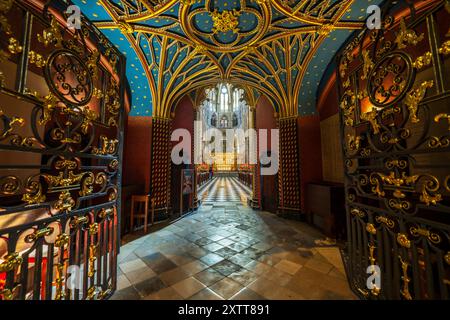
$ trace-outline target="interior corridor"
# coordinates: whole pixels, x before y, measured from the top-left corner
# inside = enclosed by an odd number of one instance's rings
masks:
[[[0,0],[0,266],[0,303],[5,300],[212,299],[281,299],[450,300],[450,0],[294,0],[216,0]]]
[[[200,192],[203,203],[197,212],[182,219],[165,228],[145,236],[123,246],[119,255],[118,290],[112,299],[189,299],[193,300],[216,299],[249,300],[247,299],[356,299],[348,286],[338,247],[319,245],[322,235],[305,224],[299,222],[282,219],[270,213],[255,211],[246,206],[244,199],[248,196],[248,189],[233,177],[218,177],[211,182]]]

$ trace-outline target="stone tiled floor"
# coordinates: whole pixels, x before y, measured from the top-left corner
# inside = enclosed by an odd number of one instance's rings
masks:
[[[221,201],[206,202],[197,212],[174,223],[167,227],[124,245],[119,256],[118,290],[112,299],[188,299],[197,300],[220,299],[245,300],[282,299],[356,299],[349,289],[339,251],[337,247],[319,245],[322,235],[303,223],[282,219],[272,214],[254,211],[246,207],[241,201],[229,202],[225,197],[221,197]],[[235,179],[221,178],[222,180],[213,181],[212,186],[219,190],[223,182],[225,190],[240,189],[239,193],[246,192]]]

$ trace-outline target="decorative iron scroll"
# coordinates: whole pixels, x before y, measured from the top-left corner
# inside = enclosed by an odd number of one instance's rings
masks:
[[[124,58],[102,34],[83,17],[81,30],[70,30],[65,27],[67,1],[42,1],[45,9],[41,13],[27,1],[0,0],[0,34],[3,40],[0,45],[0,73],[2,77],[0,91],[0,300],[33,299],[41,300],[96,299],[107,299],[116,289],[116,279],[119,221],[122,144],[122,130]]]
[[[448,23],[450,16],[442,2],[415,2],[410,6],[405,3],[393,9],[394,2],[388,1],[383,9],[384,16],[381,30],[363,30],[340,52],[339,63],[340,95],[340,112],[344,154],[348,240],[345,256],[350,285],[361,298],[382,299],[448,299],[450,271],[449,259],[450,242],[450,132],[448,124],[450,109],[450,84],[448,76]],[[376,270],[375,266],[379,267],[382,286],[374,285],[367,286],[368,277]]]

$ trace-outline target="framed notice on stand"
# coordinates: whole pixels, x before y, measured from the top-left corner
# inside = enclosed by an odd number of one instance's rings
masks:
[[[194,170],[192,169],[182,169],[181,174],[181,180],[180,201],[180,216],[182,215],[183,211],[183,200],[184,196],[188,195],[192,195],[194,191]],[[189,212],[191,207],[191,203],[189,203]],[[191,197],[189,197],[189,202],[191,201]]]

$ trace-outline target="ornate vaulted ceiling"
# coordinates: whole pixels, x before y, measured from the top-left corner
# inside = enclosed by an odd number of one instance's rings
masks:
[[[314,114],[318,86],[326,68],[337,51],[355,29],[362,29],[366,16],[366,10],[369,5],[378,4],[383,0],[179,0],[72,0],[127,57],[127,74],[132,92],[132,106],[131,115],[152,115],[165,117],[170,115],[172,106],[183,96],[197,89],[223,80],[237,83],[267,96],[282,116]]]

